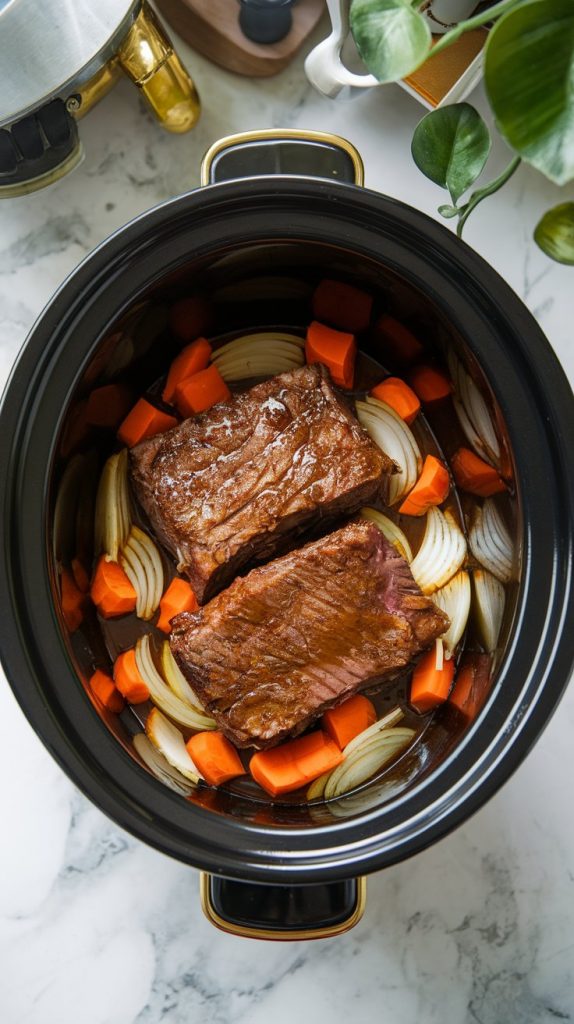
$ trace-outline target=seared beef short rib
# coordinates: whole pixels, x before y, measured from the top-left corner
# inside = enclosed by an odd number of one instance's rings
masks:
[[[394,470],[394,463],[376,447],[332,385],[328,370],[319,363],[280,375],[258,385],[160,435],[141,442],[130,451],[131,480],[138,499],[159,538],[177,559],[180,571],[188,575],[200,604],[207,600],[230,581],[246,563],[266,561],[288,546],[294,536],[323,519],[329,520],[356,512],[361,506],[379,497],[385,500],[389,476]]]
[[[178,615],[169,641],[177,663],[209,713],[228,738],[238,747],[267,748],[301,732],[325,710],[356,692],[380,684],[406,666],[448,628],[448,618],[420,591],[406,562],[373,523],[357,520],[240,578],[198,612]]]

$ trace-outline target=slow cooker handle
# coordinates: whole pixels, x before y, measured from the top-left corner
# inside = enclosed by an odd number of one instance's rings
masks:
[[[364,184],[364,172],[362,159],[353,145],[341,137],[327,133],[294,129],[272,129],[240,133],[223,138],[210,147],[203,160],[201,170],[201,185],[209,185],[246,177],[278,175],[305,176],[335,180],[360,186]]]
[[[223,931],[243,937],[271,940],[290,941],[334,937],[352,928],[363,915],[366,899],[366,879],[362,877],[356,879],[300,885],[274,885],[240,881],[202,873],[200,879],[201,901],[203,910],[210,922]]]

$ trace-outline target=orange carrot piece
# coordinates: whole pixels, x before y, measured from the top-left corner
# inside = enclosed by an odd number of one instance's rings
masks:
[[[415,516],[423,516],[431,506],[440,505],[447,497],[450,487],[450,479],[448,471],[442,462],[433,455],[427,455],[425,459],[420,477],[399,508],[399,513]]]
[[[451,467],[455,481],[461,489],[478,496],[487,497],[506,490],[505,484],[494,467],[487,463],[468,448],[462,447],[455,452],[450,461]]]
[[[137,704],[142,703],[149,699],[149,690],[138,669],[134,648],[119,654],[114,664],[114,680],[117,688],[130,704]]]
[[[169,325],[174,334],[181,340],[188,343],[204,333],[211,323],[212,317],[211,308],[205,299],[195,295],[178,301],[171,308],[169,316]]]
[[[326,322],[341,330],[355,334],[367,329],[370,323],[373,303],[373,297],[359,288],[345,282],[329,279],[323,279],[315,290],[312,299],[313,316],[317,320]]]
[[[87,400],[86,415],[86,420],[91,425],[104,428],[117,429],[128,413],[133,403],[133,395],[130,389],[125,385],[117,383],[113,383],[94,389]]]
[[[396,377],[388,377],[371,390],[371,395],[390,406],[408,425],[412,424],[416,418],[421,408],[419,399],[412,389],[402,380]]]
[[[136,591],[122,568],[118,563],[106,560],[106,556],[102,555],[97,564],[90,593],[93,602],[102,616],[108,618],[120,616],[134,611],[136,606]]]
[[[81,591],[77,585],[73,575],[66,569],[62,569],[60,578],[61,596],[61,608],[65,623],[70,632],[77,630],[84,618],[84,610],[85,594]]]
[[[194,592],[190,584],[181,578],[175,577],[168,586],[159,603],[160,615],[156,624],[159,629],[166,633],[171,633],[170,620],[182,612],[191,612],[197,610],[199,606]]]
[[[186,747],[191,758],[209,785],[216,786],[240,775],[246,774],[246,771],[235,748],[221,732],[213,731],[196,733],[188,740]]]
[[[343,760],[344,755],[333,740],[323,730],[318,730],[270,749],[258,752],[251,758],[249,769],[255,781],[273,797],[296,790],[312,781],[320,775],[336,767]]]
[[[456,677],[452,691],[449,696],[448,702],[458,708],[459,712],[470,722],[475,718],[483,704],[490,686],[491,655],[471,652],[464,655]]]
[[[125,703],[121,695],[115,685],[113,679],[102,671],[97,669],[89,680],[90,689],[104,706],[111,711],[118,713],[123,710]]]
[[[444,702],[448,697],[455,671],[454,659],[444,659],[442,669],[436,670],[436,651],[434,646],[425,653],[415,668],[411,679],[410,696],[409,700],[412,707],[421,713],[426,713]]]
[[[165,432],[179,424],[177,418],[157,408],[142,397],[134,406],[122,423],[117,433],[119,440],[128,447],[132,447],[141,441],[157,434]]]
[[[80,591],[84,593],[88,593],[90,586],[90,582],[88,573],[82,561],[77,556],[72,560],[71,565],[72,573],[76,584]]]
[[[342,749],[357,735],[373,724],[376,720],[376,711],[372,702],[365,695],[358,694],[351,697],[336,707],[329,709],[323,714],[321,722],[322,726],[335,742]]]
[[[384,348],[382,355],[382,361],[391,365],[406,366],[421,358],[424,350],[422,344],[409,329],[393,317],[388,315],[382,315],[375,323],[375,334],[383,342]]]
[[[409,377],[409,382],[412,388],[424,405],[429,405],[435,402],[443,400],[449,396],[452,390],[451,383],[444,373],[429,365],[419,365],[412,370]]]
[[[200,337],[184,348],[171,364],[162,396],[163,400],[167,402],[172,402],[179,384],[194,374],[206,368],[210,361],[212,351],[209,342],[204,338]]]
[[[335,383],[345,388],[352,388],[354,379],[354,365],[357,350],[354,335],[336,330],[314,320],[307,329],[305,349],[307,363],[321,362],[328,367]]]
[[[231,397],[231,392],[214,363],[205,369],[198,372],[178,384],[175,394],[175,403],[178,409],[183,415],[188,417],[206,410],[219,403],[226,401]]]

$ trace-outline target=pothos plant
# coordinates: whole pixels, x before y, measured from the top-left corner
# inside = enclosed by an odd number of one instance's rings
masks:
[[[561,187],[574,180],[574,0],[500,0],[448,31],[433,45],[429,24],[422,13],[431,0],[351,0],[350,23],[357,48],[369,71],[382,83],[400,80],[457,40],[464,32],[492,22],[484,53],[484,76],[487,95],[498,130],[515,155],[501,174],[483,186],[467,194],[485,167],[492,144],[489,129],[477,110],[467,103],[458,103],[432,111],[417,124],[412,142],[412,155],[419,169],[431,180],[449,191],[451,202],[438,208],[444,218],[458,218],[457,232],[460,236],[467,219],[480,202],[503,186],[524,160]],[[548,256],[562,263],[574,265],[574,201],[565,201],[546,212],[534,230],[535,241]]]

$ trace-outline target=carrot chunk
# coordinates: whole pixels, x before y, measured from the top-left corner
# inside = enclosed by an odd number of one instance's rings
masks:
[[[406,366],[421,358],[424,350],[422,344],[409,329],[393,317],[389,315],[382,315],[375,323],[375,335],[383,342],[384,348],[382,361],[391,365]]]
[[[222,733],[215,731],[208,731],[195,734],[188,740],[186,747],[191,758],[209,785],[217,786],[233,778],[246,773],[237,751],[229,741]]]
[[[136,591],[122,568],[118,563],[106,560],[106,556],[102,555],[97,564],[90,592],[92,600],[103,617],[108,618],[120,616],[134,611],[136,606]]]
[[[182,381],[177,385],[175,393],[175,403],[181,414],[188,417],[206,410],[219,403],[226,401],[231,397],[231,393],[226,383],[220,374],[216,366],[213,364]]]
[[[412,370],[409,377],[409,383],[424,406],[440,401],[448,397],[452,390],[451,383],[444,373],[429,365],[419,365]]]
[[[442,669],[436,669],[436,651],[434,645],[421,659],[415,668],[411,679],[410,698],[410,703],[413,708],[421,713],[426,713],[444,702],[448,697],[455,671],[454,659],[444,660]]]
[[[313,321],[308,327],[305,348],[307,363],[320,362],[327,366],[336,384],[349,389],[353,387],[356,346],[354,335],[336,330],[317,321]]]
[[[324,321],[341,330],[356,334],[368,328],[371,317],[373,302],[373,297],[359,288],[345,282],[328,279],[323,279],[315,290],[312,300],[313,315],[316,320]]]
[[[461,447],[453,455],[450,462],[455,481],[461,489],[478,496],[487,497],[505,490],[506,486],[496,470],[468,448]]]
[[[117,433],[119,440],[127,446],[132,447],[141,441],[145,439],[166,431],[178,425],[177,418],[155,407],[145,399],[141,397],[123,421]]]
[[[371,389],[371,395],[390,406],[408,425],[412,424],[416,418],[421,408],[419,399],[412,389],[402,380],[396,377],[389,377]]]
[[[94,426],[105,428],[116,429],[128,413],[133,403],[133,395],[130,389],[125,385],[116,383],[102,386],[93,390],[87,400],[86,415],[87,422]]]
[[[249,769],[255,781],[273,797],[298,789],[339,764],[343,759],[344,755],[333,740],[322,729],[311,733],[268,750],[258,752],[251,758]]]
[[[156,625],[161,630],[166,633],[171,633],[170,620],[183,611],[196,611],[199,606],[194,592],[190,584],[179,577],[175,577],[168,586],[159,603],[160,615]]]
[[[469,722],[475,718],[483,704],[490,686],[491,655],[481,653],[466,653],[459,668],[452,691],[448,697],[449,704],[454,705]]]
[[[84,608],[85,595],[78,587],[73,575],[67,569],[62,569],[60,578],[61,596],[61,608],[65,623],[70,632],[77,630],[84,618]]]
[[[162,396],[163,400],[167,402],[172,402],[179,384],[194,374],[206,368],[210,361],[212,351],[209,342],[204,338],[200,337],[184,348],[171,364]]]
[[[119,655],[114,664],[114,679],[116,687],[129,703],[134,704],[142,703],[149,699],[149,690],[138,669],[134,649],[130,649]]]
[[[174,334],[181,340],[188,343],[205,332],[211,323],[212,313],[210,306],[206,301],[198,296],[191,296],[178,301],[171,308],[169,316],[169,325]]]
[[[341,750],[357,735],[366,729],[376,721],[376,711],[371,701],[363,695],[358,694],[351,697],[338,706],[327,710],[322,717],[321,724],[325,730],[337,744]]]
[[[399,508],[399,513],[415,516],[423,516],[431,506],[439,505],[446,499],[450,488],[450,479],[448,471],[442,462],[433,455],[426,455],[421,474],[417,482]]]
[[[89,684],[92,691],[102,704],[111,711],[118,713],[122,711],[125,705],[124,700],[115,685],[113,679],[102,671],[98,669],[94,673],[90,679]]]

